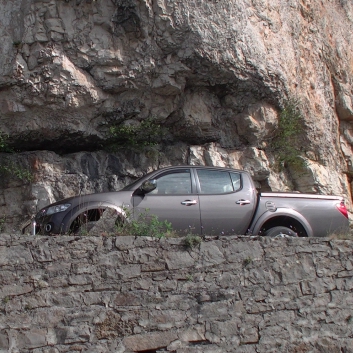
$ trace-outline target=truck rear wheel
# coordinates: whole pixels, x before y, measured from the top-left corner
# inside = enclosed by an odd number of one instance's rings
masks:
[[[298,237],[298,234],[291,229],[287,227],[281,226],[277,226],[272,228],[271,228],[264,233],[264,236],[278,238],[294,237]]]

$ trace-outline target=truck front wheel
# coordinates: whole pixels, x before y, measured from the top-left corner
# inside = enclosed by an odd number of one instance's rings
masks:
[[[291,229],[287,227],[281,226],[277,226],[267,230],[264,234],[264,236],[278,238],[294,237],[298,237],[298,234]]]

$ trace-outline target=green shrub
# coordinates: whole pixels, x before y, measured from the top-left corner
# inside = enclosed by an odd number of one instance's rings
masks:
[[[27,169],[20,166],[16,163],[6,158],[0,158],[0,174],[3,178],[10,177],[14,177],[20,180],[29,182],[32,181],[33,177],[32,173]]]
[[[0,131],[0,152],[2,152],[9,153],[14,151],[8,146],[8,135]]]
[[[277,158],[277,165],[279,169],[287,168],[302,169],[307,165],[303,156],[304,149],[303,151],[304,120],[300,110],[300,105],[298,100],[289,100],[284,106],[279,115],[278,127],[270,145],[271,150],[273,151]]]
[[[149,236],[157,238],[167,237],[173,234],[172,224],[166,220],[160,221],[156,215],[149,214],[149,210],[144,210],[146,211],[139,215],[137,219],[131,219],[128,221],[118,223],[115,235],[121,235],[144,236]]]
[[[1,131],[0,132],[0,176],[4,179],[7,177],[14,177],[20,180],[25,181],[32,181],[32,174],[28,169],[24,168],[10,159],[9,155],[14,153],[14,151],[8,144],[8,136]]]
[[[126,124],[123,122],[119,124],[113,125],[109,127],[109,134],[106,147],[110,150],[118,150],[119,148],[128,147],[137,149],[141,149],[158,145],[161,141],[165,131],[157,121],[155,117],[151,117],[141,121],[140,123],[136,124]]]
[[[185,247],[188,248],[192,248],[198,245],[202,242],[202,238],[200,236],[192,234],[187,234],[189,235],[186,235],[183,241]]]

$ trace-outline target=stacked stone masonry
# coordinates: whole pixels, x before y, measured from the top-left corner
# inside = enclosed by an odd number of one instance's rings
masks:
[[[1,234],[0,242],[0,352],[24,353],[101,352],[138,352],[203,353],[308,352],[353,353],[353,266],[352,241],[323,239],[271,239],[251,237],[231,237],[207,238],[194,248],[185,248],[183,238],[158,240],[146,237],[84,237],[62,236],[58,237],[24,236]]]

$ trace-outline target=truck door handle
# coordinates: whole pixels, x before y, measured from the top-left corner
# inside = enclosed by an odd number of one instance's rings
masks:
[[[237,203],[235,204],[244,205],[252,203],[248,200],[241,199],[235,202]]]
[[[183,205],[188,206],[195,205],[197,204],[197,200],[186,200],[180,203]]]

